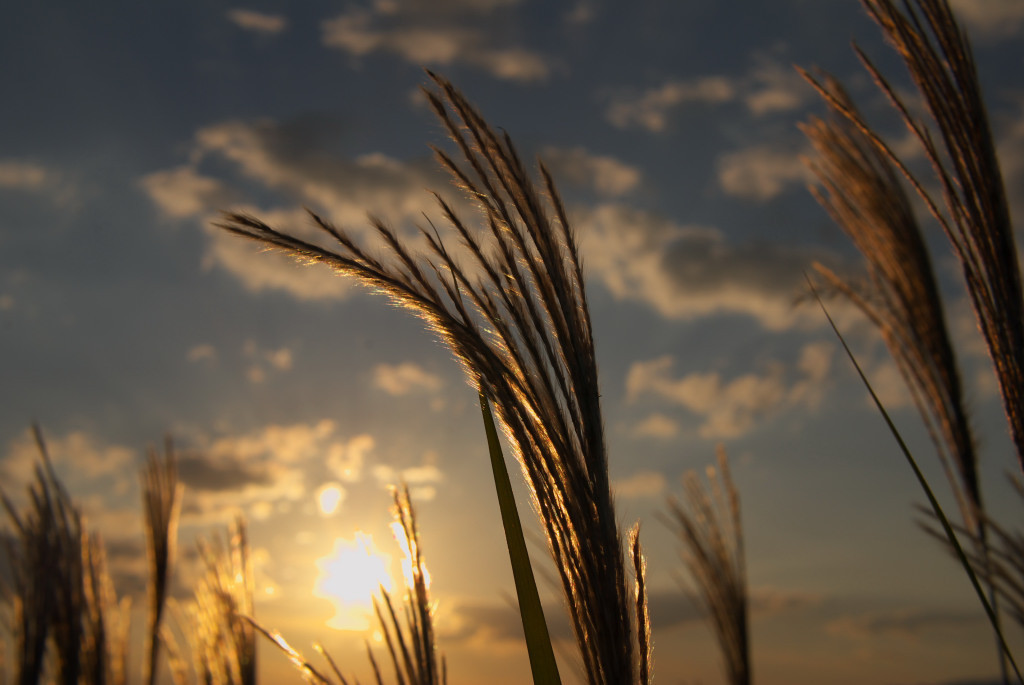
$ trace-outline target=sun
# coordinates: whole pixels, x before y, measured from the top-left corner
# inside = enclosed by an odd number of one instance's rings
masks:
[[[372,598],[382,586],[389,591],[393,585],[389,571],[390,557],[376,549],[371,535],[361,532],[356,532],[353,539],[336,538],[332,552],[316,561],[319,573],[314,586],[314,595],[332,602],[336,614],[326,623],[330,627],[341,630],[365,631],[369,628],[372,616]]]

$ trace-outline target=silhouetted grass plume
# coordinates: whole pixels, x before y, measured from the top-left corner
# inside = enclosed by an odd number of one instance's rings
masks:
[[[730,685],[750,685],[752,677],[749,625],[749,605],[739,495],[732,480],[725,451],[719,447],[717,472],[713,465],[707,468],[707,485],[703,484],[695,472],[688,472],[683,479],[683,499],[669,497],[668,512],[664,519],[680,539],[682,558],[696,585],[696,595],[714,628]]]
[[[593,338],[578,248],[550,174],[541,163],[539,185],[532,181],[507,135],[499,136],[448,81],[431,73],[438,91],[426,93],[430,104],[460,150],[466,164],[459,165],[443,151],[435,150],[438,159],[480,208],[493,249],[487,250],[479,233],[468,226],[444,199],[437,197],[443,215],[472,257],[473,271],[459,265],[436,234],[421,228],[431,252],[416,256],[380,219],[371,221],[389,251],[381,260],[367,253],[346,232],[311,212],[314,223],[336,242],[328,249],[275,229],[248,214],[227,214],[219,225],[229,231],[330,267],[386,294],[424,319],[462,362],[472,383],[493,403],[531,487],[558,572],[588,683],[617,684],[636,682],[638,668],[622,542],[610,492]]]

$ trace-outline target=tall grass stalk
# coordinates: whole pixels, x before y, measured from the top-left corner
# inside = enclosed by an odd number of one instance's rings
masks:
[[[20,685],[34,685],[42,679],[46,666],[47,642],[52,638],[54,648],[52,652],[56,682],[68,685],[77,685],[81,670],[81,645],[84,637],[81,617],[85,611],[82,544],[83,530],[81,515],[57,477],[40,428],[35,424],[31,431],[39,453],[39,461],[35,466],[35,480],[29,487],[29,505],[21,515],[4,493],[3,504],[15,529],[15,537],[8,549],[11,568],[14,612],[12,629],[15,645],[15,680]]]
[[[238,517],[230,529],[226,547],[218,538],[199,541],[199,552],[206,570],[196,586],[195,595],[196,613],[191,627],[193,631],[192,646],[196,671],[202,681],[218,685],[254,685],[257,681],[256,643],[254,625],[251,620],[254,614],[254,581],[251,554],[245,521]]]
[[[970,43],[946,0],[907,0],[899,5],[892,0],[861,0],[865,8],[879,26],[887,40],[900,53],[930,116],[927,120],[915,116],[868,56],[855,46],[859,58],[922,147],[942,192],[942,208],[891,148],[836,89],[815,85],[834,111],[849,121],[908,181],[944,231],[959,262],[976,316],[994,365],[1011,434],[1017,448],[1019,465],[1024,469],[1024,297],[1007,199]],[[937,128],[938,140],[932,134]]]
[[[374,598],[373,605],[378,627],[385,645],[397,685],[447,685],[447,666],[445,657],[437,649],[434,622],[434,606],[429,593],[429,577],[423,557],[417,520],[407,486],[403,485],[393,491],[395,534],[405,557],[406,589],[402,602],[397,608],[389,592],[381,586],[378,598]],[[247,623],[277,645],[308,681],[328,685],[335,685],[333,681],[292,646],[279,633],[266,629],[250,618]],[[340,685],[348,685],[348,681],[335,661],[318,642],[313,647],[327,662]],[[372,649],[367,642],[367,656],[377,685],[386,683]]]
[[[706,472],[708,485],[704,485],[695,472],[688,472],[683,479],[684,499],[668,498],[668,514],[662,517],[682,542],[683,560],[697,586],[697,595],[715,631],[728,681],[732,685],[749,685],[752,681],[752,667],[750,655],[749,604],[739,496],[732,480],[725,451],[720,447],[717,454],[718,470],[709,465]]]
[[[169,588],[171,574],[175,560],[178,521],[184,486],[178,481],[176,461],[173,445],[169,439],[165,441],[163,457],[154,450],[150,451],[145,468],[141,474],[142,495],[145,524],[149,578],[148,588],[149,616],[147,635],[147,654],[145,664],[145,681],[151,685],[155,683],[157,676],[157,664],[161,642],[160,629]]]
[[[471,381],[493,404],[529,483],[558,573],[587,681],[594,684],[619,685],[638,681],[638,667],[622,541],[610,491],[592,331],[578,249],[563,206],[547,169],[540,164],[540,184],[532,181],[507,135],[499,136],[447,80],[430,73],[437,90],[425,92],[430,105],[456,143],[466,163],[459,165],[442,150],[434,150],[440,163],[479,206],[486,225],[483,236],[463,222],[448,202],[437,196],[442,213],[471,256],[473,271],[461,268],[435,233],[420,229],[430,248],[426,255],[414,255],[399,236],[377,219],[370,220],[389,251],[381,260],[369,254],[345,231],[311,212],[314,223],[336,244],[329,249],[272,228],[253,216],[235,213],[225,215],[219,226],[231,232],[290,253],[301,259],[324,263],[387,295],[423,318],[463,364]],[[483,246],[484,235],[495,245],[491,251]]]
[[[994,630],[1001,654],[1012,668],[1019,682],[1024,685],[1024,680],[1009,649],[997,614],[982,588],[979,576],[957,537],[953,526],[949,521],[914,457],[870,383],[852,351],[828,312],[816,289],[809,280],[810,288],[822,309],[830,325],[880,413],[917,479],[928,500],[931,512],[939,523],[946,540],[953,550],[965,571]]]
[[[903,175],[942,227],[961,266],[978,323],[992,358],[1019,464],[1024,467],[1024,298],[1006,196],[969,41],[946,0],[906,0],[901,7],[891,0],[861,0],[864,7],[902,58],[931,117],[917,118],[869,58],[855,46],[860,59],[922,147],[943,196],[944,209],[864,119],[839,84],[830,78],[822,83],[804,73],[832,109],[832,121],[814,120],[804,128],[819,154],[812,166],[824,190],[816,196],[855,243],[868,263],[872,287],[869,293],[860,292],[823,268],[828,279],[862,308],[881,330],[932,436],[980,559],[989,559],[985,515],[977,466],[976,448],[965,410],[959,376],[927,250],[899,176]],[[994,589],[989,591],[998,625],[998,606]],[[951,455],[956,468],[955,477],[945,455]]]

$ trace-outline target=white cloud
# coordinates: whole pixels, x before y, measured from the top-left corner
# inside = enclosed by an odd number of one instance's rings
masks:
[[[636,168],[612,157],[592,154],[582,147],[564,148],[549,146],[544,149],[541,155],[555,179],[567,181],[579,186],[592,189],[602,196],[613,197],[624,195],[634,190],[641,183],[641,172]]]
[[[287,20],[282,15],[272,15],[244,9],[238,8],[227,11],[226,17],[233,23],[242,29],[264,34],[278,34],[287,27]]]
[[[616,298],[644,302],[666,318],[685,320],[725,313],[750,315],[768,329],[781,330],[798,324],[821,325],[820,314],[809,307],[797,308],[793,299],[807,288],[802,275],[815,260],[835,264],[836,260],[825,252],[771,244],[729,243],[721,232],[712,228],[679,225],[661,217],[623,205],[610,203],[573,211],[571,218],[579,236],[584,259],[591,276],[599,278]]]
[[[719,184],[726,193],[749,200],[764,201],[774,198],[793,185],[805,185],[812,180],[813,176],[802,161],[800,152],[769,143],[754,146],[725,154],[718,159],[717,170]]]
[[[967,24],[969,30],[990,38],[1009,38],[1018,33],[1024,25],[1024,4],[1018,0],[951,0],[952,7],[960,20]]]
[[[402,396],[418,391],[435,392],[441,388],[443,383],[440,377],[425,370],[421,367],[411,362],[405,362],[397,365],[380,364],[375,367],[373,381],[375,386],[393,396]]]
[[[634,363],[629,370],[626,383],[627,400],[632,402],[648,394],[683,407],[703,419],[698,434],[705,439],[735,438],[749,431],[759,419],[785,408],[798,407],[813,408],[820,402],[821,388],[831,366],[831,347],[822,343],[810,343],[803,348],[794,371],[777,362],[769,363],[760,373],[748,373],[726,380],[717,372],[696,372],[677,379],[670,376],[675,359],[667,355],[650,361]]]
[[[431,6],[420,3],[399,4],[389,2],[376,4],[373,9],[354,8],[322,23],[324,44],[358,57],[378,52],[390,53],[417,65],[438,65],[467,64],[481,68],[500,78],[526,82],[547,78],[549,67],[542,55],[520,46],[506,45],[483,27],[493,25],[481,19],[503,3],[439,3]]]
[[[653,471],[640,471],[627,478],[615,481],[612,486],[615,496],[621,498],[646,498],[659,496],[666,490],[666,480],[663,474]]]

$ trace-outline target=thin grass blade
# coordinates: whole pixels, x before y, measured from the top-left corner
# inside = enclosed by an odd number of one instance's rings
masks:
[[[1024,684],[1024,680],[1006,641],[997,616],[985,593],[968,557],[958,540],[954,530],[912,454],[895,425],[829,313],[817,290],[809,278],[807,279],[813,294],[846,353],[907,460],[926,496],[932,509],[956,555],[966,572],[991,624],[995,631],[1004,653],[1019,681]]]
[[[561,683],[551,641],[526,545],[522,527],[494,421],[486,398],[482,392],[479,397],[499,506],[514,577],[520,612],[535,685]]]

